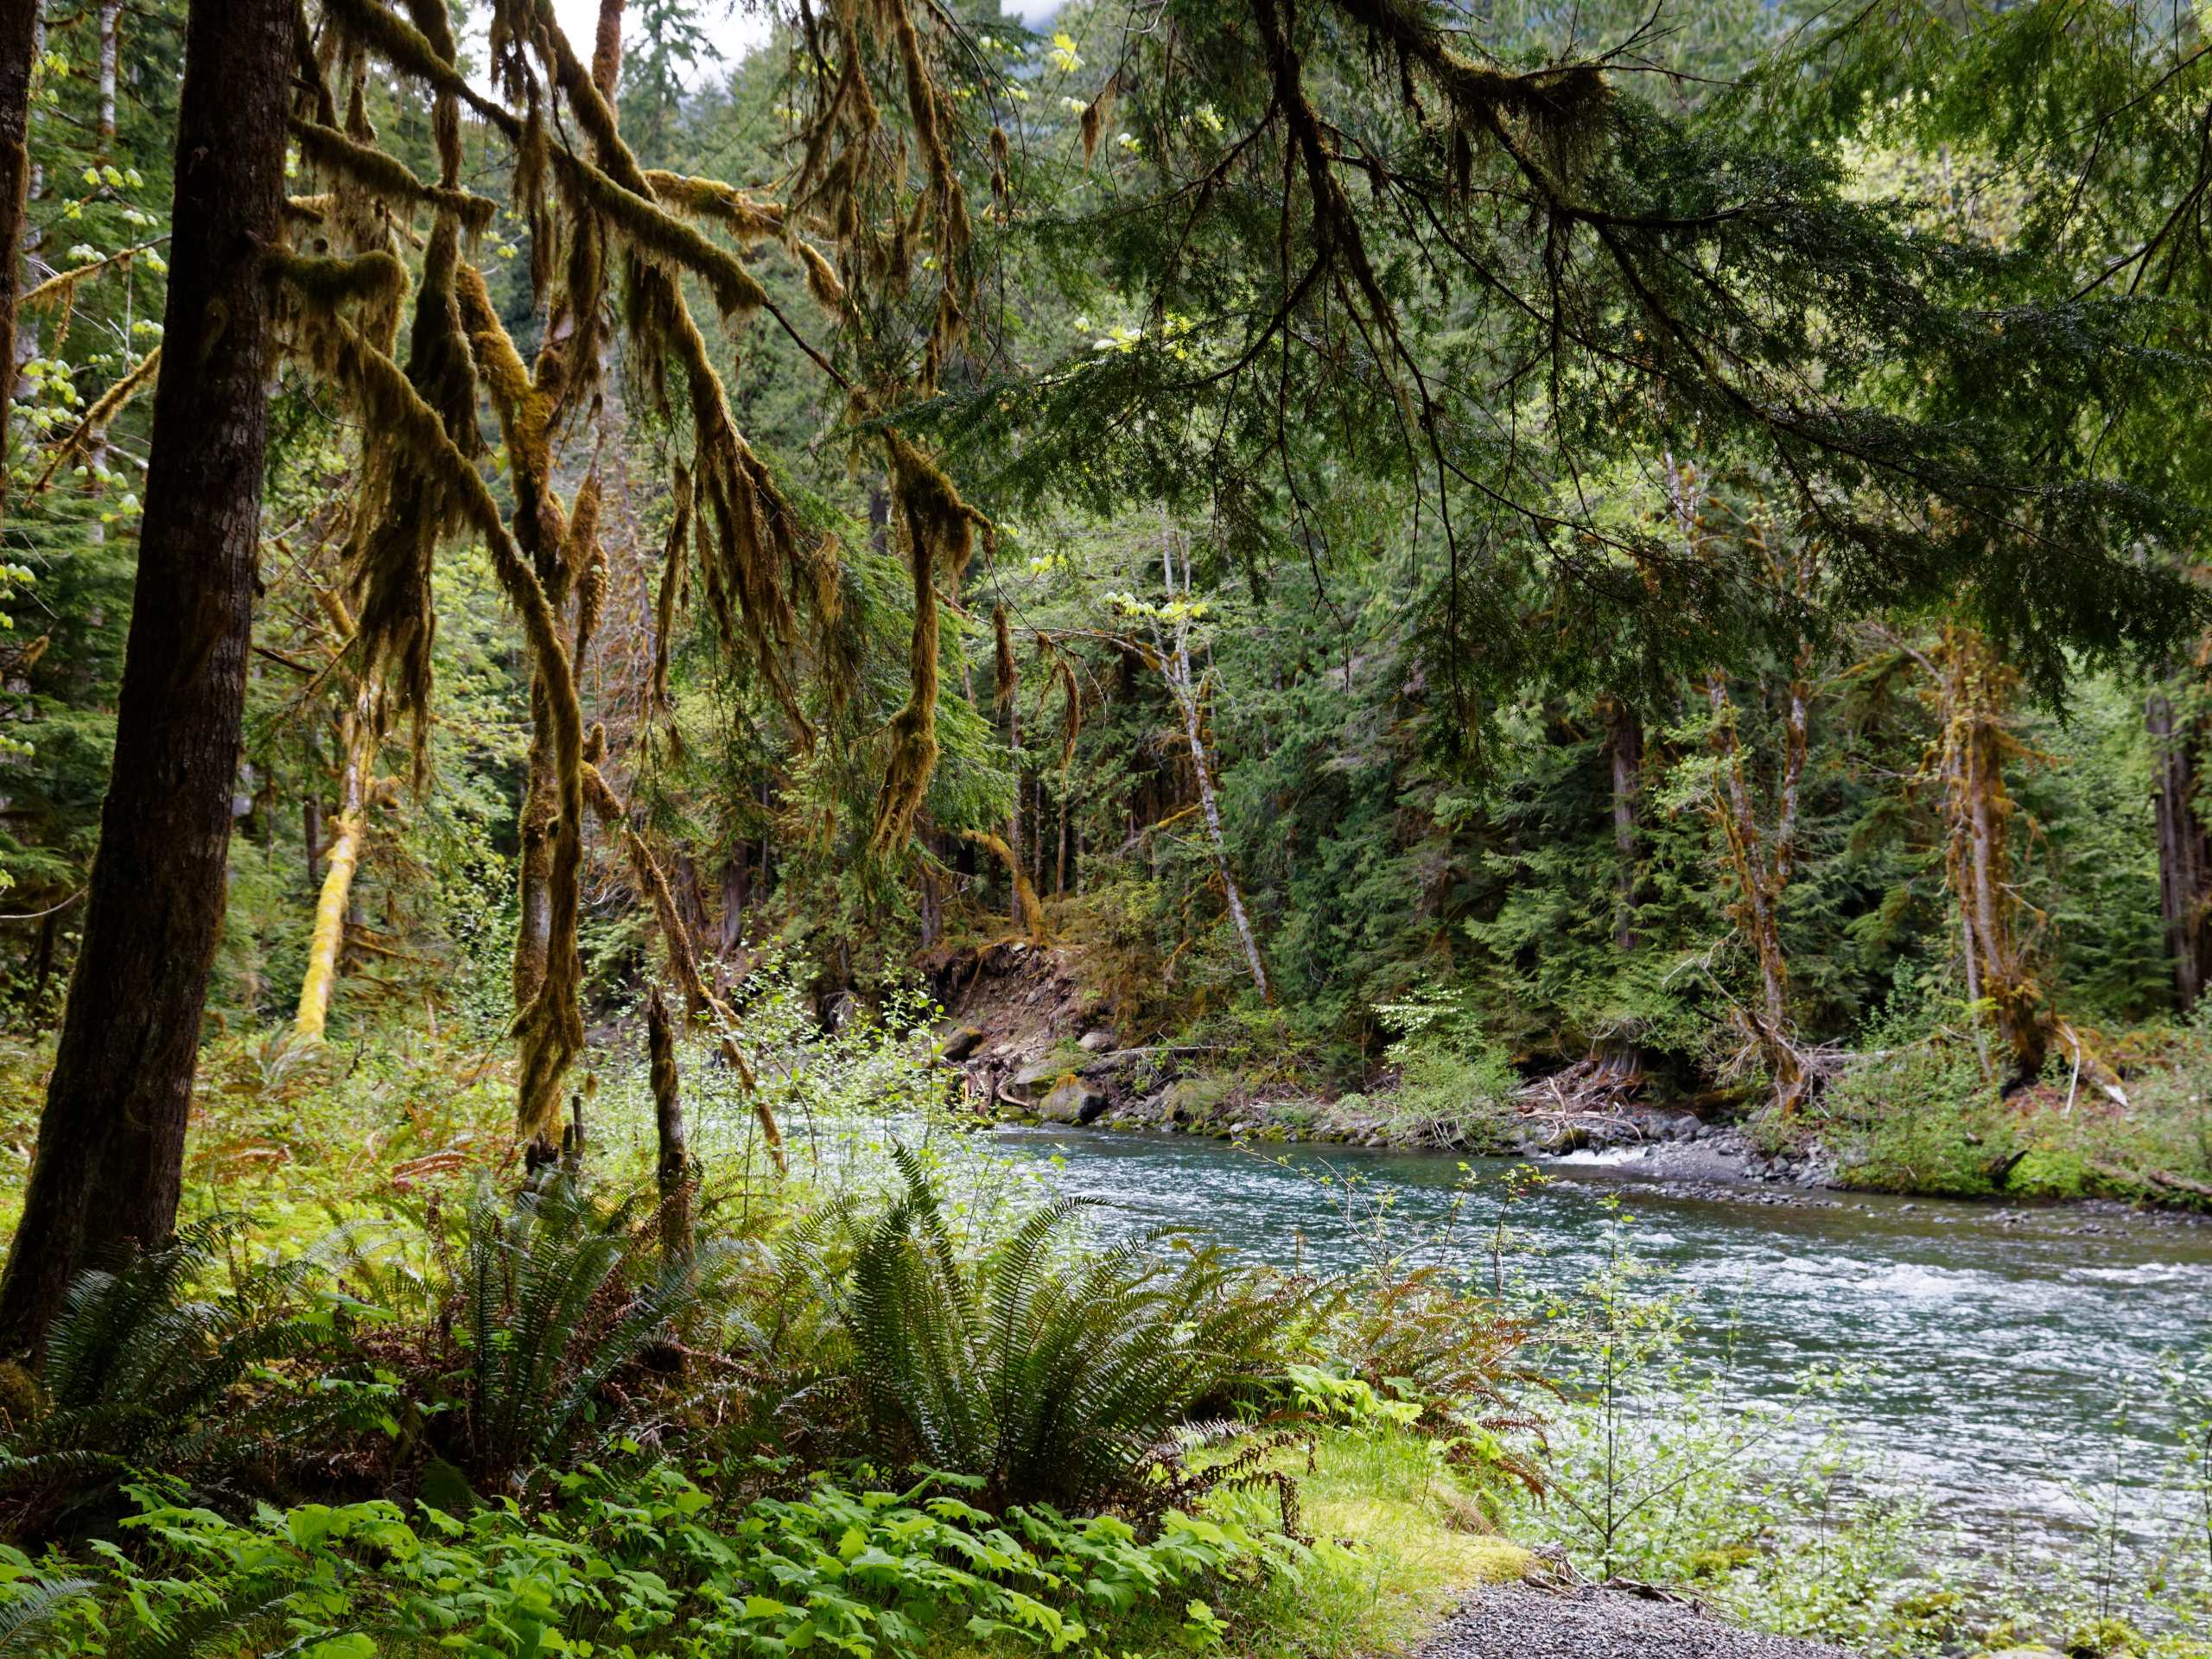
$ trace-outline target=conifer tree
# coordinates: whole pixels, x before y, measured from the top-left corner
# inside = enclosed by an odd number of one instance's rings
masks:
[[[161,1246],[174,1229],[207,976],[220,927],[257,566],[272,334],[265,254],[277,241],[296,0],[194,0],[177,137],[178,171],[162,369],[155,391],[153,445],[111,776],[86,907],[85,931],[48,1091],[23,1212],[0,1285],[0,1351],[36,1351],[73,1274],[123,1248]]]

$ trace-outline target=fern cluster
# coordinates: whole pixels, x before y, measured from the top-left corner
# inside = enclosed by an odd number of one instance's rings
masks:
[[[1090,1249],[1078,1225],[1085,1201],[1063,1198],[1038,1210],[995,1246],[970,1255],[957,1241],[939,1196],[918,1159],[902,1147],[896,1154],[906,1187],[892,1204],[812,1243],[812,1273],[842,1333],[862,1435],[877,1454],[982,1478],[989,1501],[1084,1506],[1135,1499],[1161,1451],[1182,1426],[1256,1396],[1281,1370],[1283,1347],[1299,1309],[1290,1294],[1259,1288],[1224,1251],[1155,1233]]]

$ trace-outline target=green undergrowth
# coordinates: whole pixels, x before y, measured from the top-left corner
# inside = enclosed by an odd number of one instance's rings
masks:
[[[2195,1027],[2160,1037],[2124,1076],[2075,1071],[2067,1057],[2055,1058],[2036,1084],[2004,1092],[1986,1079],[1972,1046],[1928,1044],[1866,1058],[1847,1071],[1797,1123],[1765,1125],[1769,1138],[1820,1141],[1834,1154],[1841,1180],[1863,1190],[1967,1198],[2107,1198],[2186,1208],[2212,1206],[2212,1039]]]
[[[302,1046],[283,1033],[224,1036],[208,1048],[177,1247],[82,1279],[41,1370],[0,1371],[0,1652],[57,1659],[88,1655],[669,1655],[769,1659],[804,1652],[914,1659],[1033,1652],[1129,1659],[1216,1651],[1261,1659],[1353,1659],[1410,1650],[1471,1583],[1518,1571],[1522,1554],[1496,1535],[1505,1485],[1531,1478],[1511,1356],[1522,1332],[1491,1305],[1436,1277],[1383,1263],[1333,1281],[1262,1269],[1198,1237],[1104,1230],[1040,1168],[1013,1166],[949,1117],[918,1021],[892,1014],[823,1033],[773,970],[750,985],[747,1053],[789,1139],[791,1175],[767,1168],[750,1102],[697,1033],[679,1055],[697,1176],[683,1230],[651,1185],[652,1106],[620,1028],[594,1056],[582,1169],[524,1183],[505,1124],[510,1080],[459,1020],[439,1039]],[[10,1125],[35,1103],[37,1051],[4,1057]]]

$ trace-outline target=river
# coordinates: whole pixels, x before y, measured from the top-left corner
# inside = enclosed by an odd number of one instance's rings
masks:
[[[1603,1165],[1562,1160],[1547,1166],[1549,1184],[1512,1203],[1505,1275],[1535,1291],[1573,1292],[1605,1264],[1615,1198],[1637,1253],[1694,1301],[1709,1353],[1726,1339],[1734,1385],[1779,1400],[1807,1368],[1847,1363],[1870,1373],[1833,1404],[1840,1426],[1887,1484],[1916,1491],[1987,1545],[2048,1537],[2082,1523],[2082,1490],[2114,1478],[2131,1485],[2166,1459],[2170,1414],[2156,1382],[2162,1357],[2188,1347],[2212,1364],[2212,1226],[2079,1208],[1997,1206],[1855,1195],[1785,1195],[1758,1186],[1684,1192]],[[1492,1227],[1510,1166],[1423,1154],[1278,1146],[1247,1150],[1196,1136],[1081,1130],[1009,1129],[995,1139],[1017,1161],[1052,1160],[1058,1189],[1101,1200],[1107,1227],[1173,1225],[1204,1232],[1277,1266],[1349,1267],[1363,1247],[1341,1205],[1344,1176],[1370,1199],[1388,1192],[1402,1236],[1437,1233],[1469,1174],[1463,1221],[1446,1246],[1458,1265],[1489,1282]]]

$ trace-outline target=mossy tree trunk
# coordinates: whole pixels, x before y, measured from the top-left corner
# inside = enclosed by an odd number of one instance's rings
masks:
[[[1787,1112],[1802,1103],[1808,1082],[1790,1007],[1788,961],[1780,929],[1781,902],[1794,873],[1796,820],[1805,755],[1809,694],[1802,650],[1797,677],[1792,680],[1772,827],[1765,826],[1753,804],[1746,779],[1734,707],[1724,674],[1715,670],[1707,677],[1707,696],[1714,722],[1713,741],[1719,768],[1714,811],[1723,832],[1727,866],[1738,894],[1729,911],[1738,932],[1752,948],[1759,975],[1759,1005],[1746,1019],[1748,1034],[1773,1080],[1777,1103]]]
[[[111,779],[85,912],[84,936],[51,1076],[24,1209],[0,1289],[0,1349],[36,1352],[77,1270],[128,1245],[157,1246],[173,1233],[205,995],[221,925],[257,563],[266,437],[270,290],[263,256],[277,243],[296,0],[193,0],[188,28],[162,371],[154,403],[151,450]]]
[[[2017,677],[1979,630],[1953,622],[1943,627],[1934,664],[1936,693],[1944,729],[1937,766],[1944,790],[1947,830],[1946,869],[1959,912],[1963,967],[1969,1001],[1984,1010],[2007,1052],[2015,1079],[2031,1079],[2040,1071],[2054,1030],[2051,1011],[2037,969],[2031,936],[2039,918],[2023,899],[2014,867],[2011,830],[2016,807],[2006,780],[2007,761],[2025,753],[2011,729],[2009,714]]]

